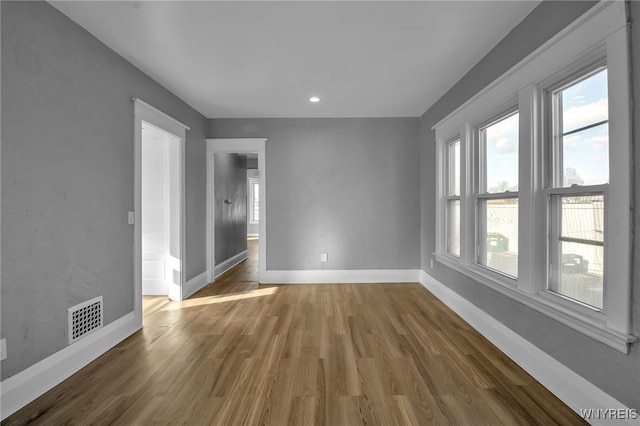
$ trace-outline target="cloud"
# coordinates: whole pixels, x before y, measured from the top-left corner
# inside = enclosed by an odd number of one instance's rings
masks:
[[[504,155],[517,152],[517,140],[504,137],[496,141],[496,148],[499,155]]]
[[[493,139],[498,139],[503,138],[509,135],[516,135],[517,138],[519,119],[519,114],[515,114],[501,121],[494,124],[487,128],[487,137]]]
[[[588,149],[586,148],[598,149],[609,146],[609,138],[607,132],[602,130],[595,134],[588,134],[589,130],[584,133],[580,132],[567,136],[563,138],[563,145],[565,149],[577,148]]]
[[[582,139],[580,135],[573,134],[565,137],[562,140],[563,145],[565,148],[568,147],[576,147],[578,146],[578,142]]]
[[[565,111],[563,117],[563,126],[565,131],[578,128],[601,121],[608,119],[608,98],[602,98],[595,102],[584,105],[572,107]]]
[[[591,147],[593,149],[597,149],[605,147],[608,147],[609,143],[609,139],[608,136],[596,136],[586,141]]]

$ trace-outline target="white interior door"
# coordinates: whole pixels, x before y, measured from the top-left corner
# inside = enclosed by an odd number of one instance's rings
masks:
[[[169,261],[170,215],[169,143],[170,135],[143,122],[142,137],[142,205],[141,225],[142,237],[142,294],[147,295],[169,295],[171,265]]]

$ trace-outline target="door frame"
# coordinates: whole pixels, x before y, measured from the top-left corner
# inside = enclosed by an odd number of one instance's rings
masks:
[[[259,281],[266,279],[266,247],[267,241],[266,218],[266,160],[265,156],[267,138],[225,138],[223,139],[206,139],[207,143],[207,185],[206,204],[207,208],[206,217],[206,261],[208,282],[215,282],[215,227],[213,221],[215,217],[215,197],[213,192],[215,187],[214,174],[214,153],[258,153],[259,203],[260,208],[259,233]]]
[[[179,200],[179,237],[180,257],[178,262],[180,270],[179,277],[178,292],[170,292],[170,299],[175,300],[182,300],[186,280],[185,261],[185,151],[186,131],[191,129],[182,123],[140,99],[132,98],[134,113],[134,240],[134,310],[136,317],[142,324],[142,243],[141,214],[142,202],[141,198],[142,182],[142,121],[146,122],[162,130],[175,136],[179,139],[178,160],[179,170],[178,174]]]

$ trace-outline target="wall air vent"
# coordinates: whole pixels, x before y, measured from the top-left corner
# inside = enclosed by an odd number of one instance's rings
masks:
[[[84,302],[68,309],[68,339],[70,344],[95,331],[103,326],[103,297],[101,296]]]

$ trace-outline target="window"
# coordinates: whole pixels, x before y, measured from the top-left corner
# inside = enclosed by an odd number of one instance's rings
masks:
[[[447,192],[446,203],[446,229],[447,251],[457,256],[460,256],[460,140],[458,139],[447,144],[446,153],[447,157],[446,194]]]
[[[637,340],[630,330],[631,307],[629,296],[631,289],[631,123],[628,40],[624,4],[619,2],[600,2],[568,28],[434,126],[437,142],[436,246],[435,257],[439,262],[472,278],[472,285],[485,285],[622,352],[628,353],[628,344]]]
[[[515,111],[479,129],[479,175],[477,179],[478,192],[476,196],[477,210],[477,262],[481,265],[511,277],[517,277],[518,261],[518,146],[519,114]]]
[[[250,210],[249,217],[250,223],[255,224],[259,223],[259,187],[258,178],[249,178],[249,206]]]
[[[548,96],[551,106],[553,136],[551,140],[551,168],[548,179],[549,187],[545,192],[548,205],[549,229],[548,255],[549,267],[547,289],[552,292],[584,304],[600,311],[604,308],[605,209],[605,192],[609,182],[609,148],[607,68],[600,66],[586,73],[582,73],[557,89],[548,91]]]

